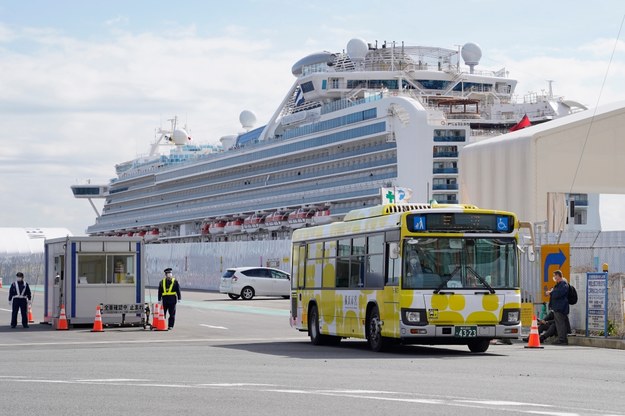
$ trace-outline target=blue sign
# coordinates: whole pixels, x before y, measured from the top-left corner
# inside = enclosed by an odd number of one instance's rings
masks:
[[[418,231],[425,231],[426,229],[426,217],[424,216],[415,215],[413,218],[413,230]]]
[[[507,216],[498,216],[496,220],[497,231],[504,232],[508,232],[509,228],[509,217]]]

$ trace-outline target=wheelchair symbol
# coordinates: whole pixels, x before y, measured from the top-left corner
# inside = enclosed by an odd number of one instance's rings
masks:
[[[497,217],[497,230],[500,231],[508,231],[508,218],[506,217]]]

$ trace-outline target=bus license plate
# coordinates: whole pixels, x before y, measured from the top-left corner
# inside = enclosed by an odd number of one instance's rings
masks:
[[[475,326],[456,326],[455,329],[455,337],[462,338],[472,338],[477,336],[477,327]]]

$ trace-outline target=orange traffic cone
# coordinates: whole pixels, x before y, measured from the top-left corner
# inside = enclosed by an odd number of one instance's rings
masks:
[[[100,308],[100,305],[97,305],[96,308],[96,316],[95,316],[93,328],[91,332],[104,332],[103,330],[103,326]]]
[[[528,341],[528,345],[524,347],[526,348],[543,348],[540,344],[540,339],[539,335],[538,330],[537,320],[535,315],[533,315],[532,323],[531,326],[530,331],[530,335]]]
[[[158,321],[156,330],[159,331],[167,331],[167,325],[165,319],[164,312],[162,307],[159,307],[159,319]]]
[[[29,302],[28,307],[28,322],[30,323],[34,323],[34,320],[32,312],[31,304]]]
[[[159,320],[159,316],[160,304],[155,302],[153,312],[152,329],[156,329],[158,326]]]
[[[64,305],[61,305],[60,315],[57,322],[57,326],[56,329],[59,330],[68,330],[68,324],[65,312],[65,308]]]

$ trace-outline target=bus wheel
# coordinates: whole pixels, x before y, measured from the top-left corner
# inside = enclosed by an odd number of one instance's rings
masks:
[[[309,313],[308,322],[308,330],[311,342],[314,345],[323,345],[323,335],[320,334],[319,327],[319,316],[317,306],[313,305]]]
[[[368,342],[370,347],[373,351],[378,352],[383,351],[387,346],[387,341],[381,334],[382,329],[381,327],[381,323],[378,306],[374,306],[371,310],[367,321],[366,334]]]
[[[484,352],[488,349],[490,344],[490,340],[488,339],[479,339],[471,341],[468,344],[468,348],[469,348],[471,352],[478,353]]]

